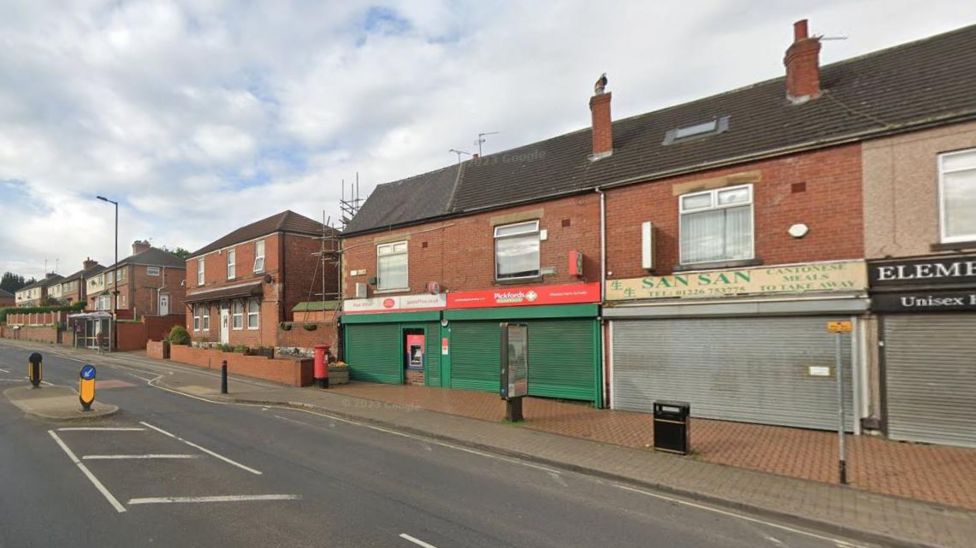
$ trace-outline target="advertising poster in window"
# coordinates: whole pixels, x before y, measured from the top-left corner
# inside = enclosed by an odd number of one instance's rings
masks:
[[[528,341],[527,324],[500,323],[502,332],[501,358],[501,398],[508,399],[522,397],[528,395]]]

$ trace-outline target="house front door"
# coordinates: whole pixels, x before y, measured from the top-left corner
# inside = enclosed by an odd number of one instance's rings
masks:
[[[159,315],[164,316],[169,314],[169,294],[160,294],[159,299]]]
[[[228,308],[224,308],[222,307],[220,311],[220,340],[221,344],[229,344],[230,318],[230,312]]]

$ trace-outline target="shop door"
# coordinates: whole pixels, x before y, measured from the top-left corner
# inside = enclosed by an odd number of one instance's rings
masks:
[[[230,322],[230,313],[229,308],[221,307],[220,312],[220,340],[221,344],[229,344]]]
[[[976,447],[976,314],[968,313],[887,315],[883,318],[884,356],[886,379],[888,434],[893,439]]]
[[[837,421],[836,385],[834,376],[836,336],[826,332],[825,322],[839,318],[802,317],[762,318],[618,320],[613,322],[612,403],[614,408],[650,413],[654,400],[674,400],[691,402],[692,415],[696,417],[820,429],[835,429]],[[850,335],[844,335],[842,350],[846,386],[845,405],[849,430],[854,425]],[[830,368],[830,377],[810,376],[810,366]]]

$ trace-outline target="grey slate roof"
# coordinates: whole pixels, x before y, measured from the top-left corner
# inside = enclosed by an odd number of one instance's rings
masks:
[[[62,283],[71,281],[77,279],[81,279],[88,276],[92,275],[97,274],[105,270],[105,267],[99,264],[98,264],[87,270],[83,269],[78,271],[70,275],[64,277],[61,281]]]
[[[140,265],[159,266],[163,266],[171,268],[185,269],[185,260],[172,253],[153,247],[147,250],[127,257],[118,261],[118,265],[136,264]],[[106,269],[112,270],[111,266]]]
[[[35,288],[40,287],[47,287],[54,284],[62,281],[63,277],[55,273],[51,273],[51,274],[42,279],[38,280],[31,284],[25,286],[17,290],[18,292]]]
[[[895,132],[976,118],[976,25],[821,67],[822,97],[797,106],[787,102],[784,76],[713,96],[613,122],[613,156],[591,162],[591,133],[589,128],[465,162],[453,190],[441,170],[378,186],[348,228],[347,233],[368,231],[444,216],[590,190],[596,187],[642,181],[747,161],[753,158],[881,136]],[[664,146],[666,131],[715,119],[729,115],[729,130],[723,133]],[[450,204],[440,199],[453,194]],[[418,198],[434,195],[436,200]]]
[[[0,289],[0,297],[13,298],[15,297],[15,295],[1,288]]]
[[[324,225],[320,222],[294,212],[287,210],[239,228],[192,253],[190,258],[205,254],[232,245],[277,232],[285,232],[321,236]]]

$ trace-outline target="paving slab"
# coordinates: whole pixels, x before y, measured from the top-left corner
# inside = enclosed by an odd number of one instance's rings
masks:
[[[14,387],[4,390],[4,395],[12,403],[27,414],[50,420],[87,420],[111,415],[119,411],[117,406],[94,401],[90,411],[84,411],[79,401],[78,393],[74,390],[63,386],[49,385],[36,388],[29,386]]]

